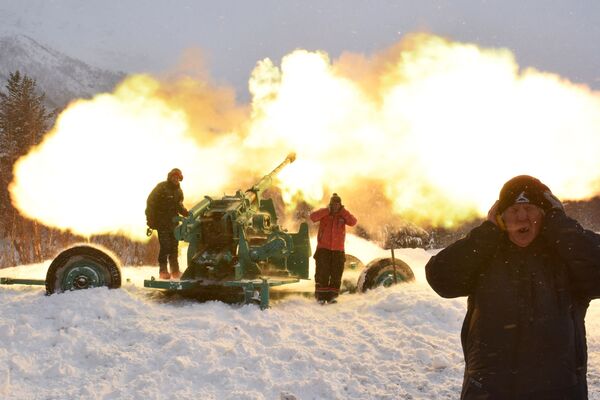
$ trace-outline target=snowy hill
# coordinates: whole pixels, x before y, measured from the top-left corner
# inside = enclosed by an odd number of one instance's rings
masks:
[[[44,297],[43,287],[0,287],[0,397],[4,399],[265,399],[321,399],[458,399],[463,371],[459,334],[466,307],[465,299],[441,299],[424,282],[424,266],[432,253],[419,249],[397,250],[396,255],[410,264],[416,274],[416,283],[375,290],[361,295],[342,295],[338,304],[321,307],[308,297],[293,295],[276,301],[271,309],[262,311],[256,306],[232,306],[217,302],[201,303],[169,297],[142,287],[141,281],[158,271],[156,267],[124,267],[125,282],[122,289],[110,290],[101,288]],[[593,302],[587,315],[590,399],[600,399],[600,302]],[[2,270],[2,276],[44,278],[46,263]],[[370,243],[360,243],[353,237],[352,251],[363,260],[388,254]]]
[[[41,44],[26,35],[0,36],[0,81],[3,89],[10,72],[19,70],[36,80],[39,88],[46,93],[48,105],[52,107],[62,107],[72,99],[89,97],[100,92],[109,91],[123,78],[125,74],[95,68],[83,62],[65,55]]]

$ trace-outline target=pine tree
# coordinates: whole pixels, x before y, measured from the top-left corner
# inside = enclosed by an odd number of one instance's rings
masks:
[[[37,261],[41,256],[38,224],[34,222],[24,220],[11,205],[8,187],[13,178],[13,165],[22,156],[28,153],[31,147],[39,143],[47,129],[53,117],[53,113],[48,112],[44,104],[45,94],[38,91],[36,81],[28,76],[17,71],[10,74],[5,87],[5,92],[0,91],[0,236],[8,236],[13,242],[22,261]],[[28,237],[32,246],[27,250],[22,247],[26,237]]]
[[[17,71],[10,74],[5,88],[7,93],[0,92],[0,150],[0,161],[7,162],[12,165],[21,156],[27,153],[30,147],[38,144],[48,127],[53,115],[47,111],[44,105],[45,94],[38,92],[35,80]]]
[[[9,75],[4,91],[0,88],[0,268],[34,262],[38,262],[53,256],[59,251],[74,243],[84,241],[83,237],[78,237],[69,232],[64,232],[49,228],[21,216],[11,203],[8,188],[9,183],[13,180],[13,168],[16,161],[28,153],[32,146],[39,144],[57,112],[48,112],[43,103],[45,95],[38,91],[35,80],[17,71]],[[123,262],[136,265],[154,263],[159,245],[153,240],[149,246],[134,243],[122,237],[106,235],[91,239],[123,254]]]

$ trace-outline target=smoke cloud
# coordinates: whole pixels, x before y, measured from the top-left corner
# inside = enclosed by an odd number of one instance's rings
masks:
[[[527,174],[538,177],[562,199],[584,199],[600,191],[600,94],[582,85],[575,85],[555,74],[520,67],[507,49],[487,49],[426,34],[412,34],[391,48],[369,57],[349,52],[332,61],[326,53],[297,50],[284,57],[279,66],[269,59],[258,61],[248,84],[252,95],[250,105],[237,105],[232,89],[212,83],[203,72],[200,78],[180,74],[162,79],[141,75],[128,77],[114,92],[75,102],[62,113],[45,140],[17,163],[10,191],[14,204],[22,213],[43,223],[85,235],[121,232],[135,239],[143,239],[145,197],[173,166],[183,170],[185,178],[182,184],[189,207],[208,195],[218,196],[246,188],[277,165],[293,150],[298,160],[283,170],[277,184],[291,210],[300,202],[315,208],[325,204],[334,190],[364,226],[372,230],[395,220],[430,226],[451,226],[487,212],[503,183],[514,175]]]

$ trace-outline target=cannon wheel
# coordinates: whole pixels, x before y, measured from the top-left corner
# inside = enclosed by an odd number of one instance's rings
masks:
[[[360,275],[357,285],[357,292],[363,292],[380,286],[389,287],[395,283],[394,274],[394,265],[391,258],[377,258],[369,263]],[[395,261],[395,273],[397,282],[410,282],[415,280],[414,274],[410,267],[404,262],[396,258]]]
[[[356,284],[356,276],[364,267],[363,262],[358,258],[350,254],[345,254],[344,273],[342,279],[340,291],[342,293],[347,292],[351,293],[355,293],[357,289]],[[355,267],[353,269],[351,263],[355,263]]]
[[[91,246],[82,245],[70,248],[60,253],[52,262],[47,272],[45,284],[47,294],[58,293],[71,290],[77,290],[105,286],[109,288],[118,288],[121,284],[121,272],[117,263],[113,257],[106,252]]]
[[[345,254],[345,257],[344,270],[351,269],[351,264],[354,263],[356,264],[356,270],[360,270],[364,267],[364,263],[357,257],[353,255],[349,254]]]

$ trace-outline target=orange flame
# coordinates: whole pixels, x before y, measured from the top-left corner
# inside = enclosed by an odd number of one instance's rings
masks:
[[[512,176],[525,173],[539,177],[561,198],[579,199],[594,196],[600,187],[600,159],[596,154],[600,144],[600,95],[581,85],[575,85],[556,75],[530,69],[520,70],[509,50],[482,49],[474,45],[452,42],[439,37],[419,34],[410,36],[396,46],[370,58],[346,53],[333,63],[325,53],[298,50],[284,57],[279,68],[268,58],[256,64],[249,85],[253,100],[249,108],[237,106],[229,89],[187,79],[163,84],[148,76],[131,76],[113,93],[75,102],[64,111],[42,144],[17,163],[11,191],[14,204],[24,214],[50,225],[86,235],[118,231],[138,240],[143,237],[145,199],[151,189],[174,166],[184,170],[183,187],[188,207],[207,194],[216,195],[247,186],[278,164],[289,151],[296,151],[298,159],[279,174],[280,186],[287,201],[301,199],[317,207],[333,191],[338,192],[363,225],[373,228],[394,216],[416,223],[448,226],[485,213],[496,198],[501,185]]]

